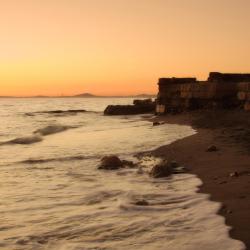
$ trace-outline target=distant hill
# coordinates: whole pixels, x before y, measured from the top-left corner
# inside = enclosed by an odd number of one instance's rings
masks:
[[[81,94],[75,95],[72,97],[83,97],[87,98],[94,97],[98,97],[90,93],[83,93]]]
[[[21,97],[11,96],[0,96],[0,98],[70,98],[74,97],[83,98],[146,98],[144,99],[151,98],[156,98],[156,95],[146,94],[131,95],[125,96],[118,96],[120,95],[114,96],[100,96],[89,93],[84,93],[80,94],[71,96],[46,96],[40,95],[34,96],[30,96],[24,97],[26,96]]]
[[[134,98],[155,98],[156,96],[157,95],[143,94],[136,95],[122,96],[118,96],[120,95],[114,96],[102,96],[94,95],[90,93],[85,93],[76,95],[72,96],[74,97],[80,97],[87,98],[96,97],[94,98],[103,97],[110,98],[114,97],[121,98],[125,98],[129,97]]]

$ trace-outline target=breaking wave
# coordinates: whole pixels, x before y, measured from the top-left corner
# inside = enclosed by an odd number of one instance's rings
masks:
[[[23,144],[25,145],[37,143],[42,141],[43,139],[42,137],[38,135],[33,135],[35,136],[30,136],[17,138],[6,142],[1,143],[0,145],[17,144]]]
[[[51,135],[52,134],[59,133],[65,131],[69,129],[78,128],[73,126],[59,125],[50,125],[48,126],[47,126],[43,128],[37,130],[32,133],[37,134],[39,134],[43,136]]]
[[[75,126],[57,125],[50,125],[43,128],[37,130],[33,132],[34,135],[22,137],[19,137],[5,142],[1,142],[0,145],[9,145],[16,144],[27,145],[37,143],[43,141],[43,136],[46,136],[58,133],[65,131],[69,129],[78,128]]]
[[[37,114],[47,114],[59,116],[70,115],[76,115],[80,113],[84,113],[89,112],[83,109],[70,109],[68,110],[55,110],[47,111],[31,112],[25,113],[25,115],[29,116],[33,116]]]
[[[76,156],[60,157],[55,158],[35,159],[28,159],[17,163],[32,164],[39,164],[51,162],[59,162],[70,161],[83,160],[88,159],[91,157],[87,157],[80,155]]]

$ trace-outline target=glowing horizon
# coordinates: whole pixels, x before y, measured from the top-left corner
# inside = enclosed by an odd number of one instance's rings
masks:
[[[34,1],[30,0],[2,0],[0,11],[1,35],[0,55],[0,96],[28,96],[43,95],[50,96],[73,95],[84,93],[91,93],[97,95],[115,95],[156,94],[158,77],[187,76],[194,76],[201,80],[206,79],[210,71],[233,72],[250,72],[249,50],[250,32],[248,26],[250,19],[248,14],[250,7],[250,0],[222,0],[218,1],[180,0],[63,0],[59,2],[55,0]]]

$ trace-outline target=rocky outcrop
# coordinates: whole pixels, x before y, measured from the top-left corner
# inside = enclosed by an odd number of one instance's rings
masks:
[[[134,100],[134,104],[132,105],[109,105],[104,111],[104,115],[132,115],[149,113],[153,113],[155,110],[155,101],[154,103],[151,99],[148,99],[144,100]]]

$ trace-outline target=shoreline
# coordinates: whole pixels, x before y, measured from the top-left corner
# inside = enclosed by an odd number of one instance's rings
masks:
[[[170,115],[160,116],[149,120],[158,121],[168,124],[188,125],[193,127],[197,132],[196,134],[174,142],[168,145],[162,146],[152,151],[152,155],[170,160],[174,160],[186,167],[191,174],[195,174],[203,183],[199,188],[199,193],[205,193],[210,195],[210,200],[218,202],[222,204],[218,214],[224,217],[226,225],[231,227],[229,234],[231,238],[242,241],[245,245],[246,249],[250,249],[250,187],[250,156],[246,146],[232,139],[238,136],[237,126],[227,127],[226,122],[224,127],[208,128],[204,128],[201,126],[194,126],[194,119],[201,115],[193,112],[176,115]],[[207,147],[214,145],[219,149],[215,152],[207,152]],[[233,133],[231,128],[235,128],[235,132]],[[207,120],[208,124],[214,122]],[[246,112],[243,116],[247,116]]]

